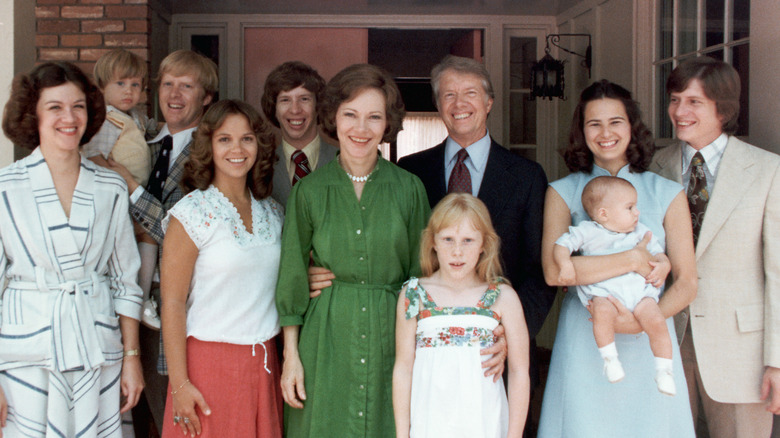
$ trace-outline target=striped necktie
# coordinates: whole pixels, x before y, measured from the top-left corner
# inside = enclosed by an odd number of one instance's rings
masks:
[[[304,152],[297,150],[292,154],[292,159],[295,165],[294,173],[292,183],[293,187],[301,179],[307,175],[311,172],[309,165],[308,159]]]

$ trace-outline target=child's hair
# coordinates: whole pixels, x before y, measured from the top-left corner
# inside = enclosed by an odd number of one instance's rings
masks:
[[[125,49],[114,49],[100,57],[97,61],[94,67],[93,72],[94,79],[100,89],[104,89],[111,81],[126,78],[141,78],[142,86],[146,86],[147,76],[147,66],[145,61],[139,56]]]
[[[598,176],[587,183],[583,190],[581,200],[583,207],[592,220],[596,216],[597,212],[600,207],[605,196],[617,186],[622,186],[635,190],[634,186],[628,181],[622,178],[613,176]]]
[[[436,233],[455,224],[464,218],[468,218],[476,230],[481,232],[483,236],[483,250],[476,267],[477,274],[481,281],[493,283],[500,282],[507,282],[504,278],[499,254],[500,246],[500,240],[493,227],[487,208],[481,200],[469,194],[463,193],[451,193],[442,199],[435,207],[428,222],[427,227],[423,230],[420,248],[420,265],[424,276],[429,276],[439,269],[439,264],[434,245],[434,241]]]
[[[240,100],[226,99],[215,103],[207,110],[194,134],[194,139],[189,160],[185,165],[185,169],[181,184],[186,193],[196,189],[203,190],[207,189],[214,179],[214,164],[212,146],[212,137],[230,115],[239,115],[246,118],[252,131],[256,137],[258,148],[256,160],[248,174],[246,184],[253,196],[257,199],[263,199],[271,194],[272,188],[273,167],[276,160],[274,136],[269,126],[252,106]]]

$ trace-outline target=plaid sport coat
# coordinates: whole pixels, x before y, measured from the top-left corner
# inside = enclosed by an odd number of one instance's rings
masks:
[[[130,212],[133,218],[158,244],[158,261],[156,269],[159,271],[164,233],[161,223],[167,214],[168,209],[172,208],[185,195],[179,184],[183,176],[185,164],[189,158],[192,143],[192,139],[183,149],[176,159],[170,170],[163,189],[162,200],[159,200],[145,190],[137,202],[130,204]],[[162,335],[159,339],[159,354],[157,366],[159,374],[168,375],[162,340]],[[152,163],[155,163],[161,150],[162,142],[150,144]],[[160,288],[153,288],[151,292],[157,302],[161,304]]]

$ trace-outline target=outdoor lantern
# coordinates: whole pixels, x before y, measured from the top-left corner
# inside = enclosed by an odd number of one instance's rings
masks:
[[[531,67],[532,77],[532,86],[530,99],[534,101],[536,97],[547,98],[551,101],[554,96],[564,100],[564,61],[560,61],[553,58],[550,54],[550,43],[568,53],[584,58],[581,65],[588,69],[588,76],[590,79],[591,73],[592,57],[591,34],[551,34],[546,36],[545,56]],[[588,38],[588,45],[585,55],[579,54],[558,45],[561,36],[572,37],[576,37],[583,36]]]

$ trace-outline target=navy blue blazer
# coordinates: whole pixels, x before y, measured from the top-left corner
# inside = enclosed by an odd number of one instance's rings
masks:
[[[487,206],[494,226],[501,240],[501,256],[505,275],[518,293],[523,306],[530,337],[536,336],[543,323],[555,297],[555,289],[546,286],[541,265],[541,245],[544,201],[547,184],[546,175],[539,164],[514,154],[491,139],[491,145],[484,175],[478,196]],[[399,159],[398,165],[420,178],[424,185],[432,208],[447,194],[444,157],[445,142],[434,147]]]

